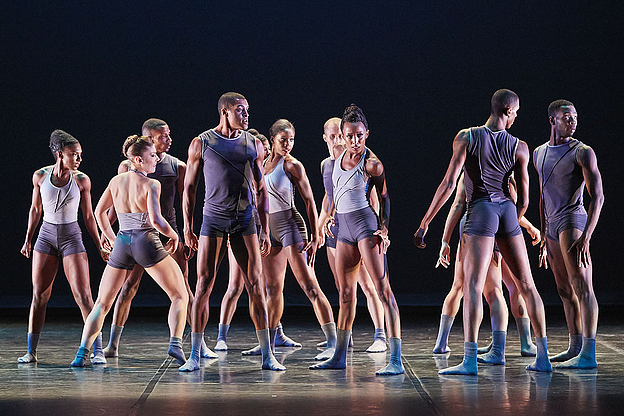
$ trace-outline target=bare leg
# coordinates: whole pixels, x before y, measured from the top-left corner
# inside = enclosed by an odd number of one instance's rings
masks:
[[[535,356],[537,351],[537,347],[533,344],[530,331],[530,320],[527,313],[525,301],[517,287],[517,282],[505,261],[502,258],[501,263],[502,279],[509,292],[510,304],[513,317],[514,316],[521,344],[521,356]]]
[[[188,262],[184,253],[185,249],[184,243],[180,241],[177,248],[175,252],[171,255],[179,267],[183,276],[186,291],[188,296],[187,317],[187,321],[189,325],[191,325],[192,307],[194,299],[194,295],[189,284],[188,279]]]
[[[454,277],[451,289],[445,298],[442,308],[442,312],[437,339],[433,351],[434,354],[443,354],[452,351],[448,346],[448,337],[455,317],[458,311],[463,294],[464,275],[463,270],[463,261],[461,255],[461,245],[458,245],[454,270]]]
[[[36,351],[40,333],[44,323],[47,304],[51,295],[53,285],[58,268],[58,257],[46,254],[33,250],[32,255],[32,275],[33,295],[31,303],[29,318],[28,331],[29,347],[27,353],[23,356],[18,358],[19,363],[37,362]]]
[[[375,328],[375,335],[373,344],[367,348],[366,352],[383,352],[387,350],[386,339],[384,328],[384,309],[382,304],[376,291],[375,286],[365,266],[360,267],[358,282],[359,285],[367,299],[367,307]]]
[[[227,344],[227,334],[234,314],[236,310],[238,301],[244,288],[244,281],[243,272],[238,265],[230,247],[228,249],[228,261],[229,267],[228,282],[228,286],[221,303],[220,313],[219,330],[217,341],[214,349],[218,351],[225,351],[228,349]]]

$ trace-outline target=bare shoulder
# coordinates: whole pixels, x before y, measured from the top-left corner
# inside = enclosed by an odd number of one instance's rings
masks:
[[[368,153],[366,157],[365,168],[366,172],[372,176],[381,176],[384,172],[384,167],[381,161],[372,150],[368,149]]]
[[[466,129],[462,129],[456,134],[455,139],[456,140],[464,140],[468,141],[470,138],[471,132],[470,128],[464,128]]]
[[[297,177],[301,177],[304,172],[305,174],[305,169],[302,163],[296,159],[296,158],[289,154],[284,159],[284,170],[290,175]]]
[[[131,163],[128,159],[124,160],[119,164],[117,172],[120,173],[127,172],[129,171],[131,167]]]
[[[594,150],[589,146],[585,144],[582,144],[577,151],[576,158],[578,163],[582,166],[587,167],[597,162],[596,156]]]
[[[199,137],[195,137],[191,142],[189,146],[189,155],[191,155],[191,153],[197,153],[201,154],[203,145],[202,141]]]
[[[49,165],[36,170],[33,174],[33,182],[38,182],[49,174],[53,168],[53,165]]]
[[[73,174],[77,184],[78,184],[81,190],[88,189],[90,189],[91,183],[90,178],[84,173],[78,170],[74,171],[73,170]]]

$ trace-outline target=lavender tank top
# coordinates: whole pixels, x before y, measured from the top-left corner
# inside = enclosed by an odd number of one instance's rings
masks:
[[[178,169],[179,159],[170,155],[165,153],[161,161],[156,166],[155,172],[147,175],[150,178],[158,180],[161,184],[160,206],[163,217],[169,222],[174,221],[175,223],[176,215],[174,206],[175,196],[177,191]]]
[[[283,156],[272,171],[265,175],[265,182],[267,189],[269,198],[269,213],[274,213],[289,210],[295,207],[294,200],[294,191],[292,183],[284,170],[284,159]]]
[[[341,214],[356,211],[370,206],[368,197],[370,190],[369,184],[370,180],[369,176],[365,171],[365,161],[369,150],[365,149],[358,164],[354,167],[348,170],[342,169],[342,162],[347,150],[345,150],[338,158],[335,163],[332,175],[336,212]]]
[[[68,183],[62,187],[58,187],[53,184],[51,180],[51,176],[53,171],[53,165],[45,168],[47,175],[40,187],[40,194],[42,199],[43,211],[43,220],[48,223],[53,224],[66,224],[76,222],[78,218],[78,210],[80,202],[80,190],[74,176],[73,172],[70,173],[70,177]]]
[[[334,199],[334,191],[332,179],[333,172],[335,164],[335,160],[328,157],[321,162],[321,171],[323,180],[323,184],[328,197],[328,207],[330,207]]]

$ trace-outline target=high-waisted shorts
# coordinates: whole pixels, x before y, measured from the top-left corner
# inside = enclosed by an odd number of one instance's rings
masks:
[[[368,237],[372,237],[379,228],[379,220],[377,216],[374,212],[371,207],[366,207],[361,209],[343,214],[337,212],[336,217],[339,223],[337,240],[350,245],[356,246],[358,242]]]
[[[143,267],[148,268],[158,263],[168,256],[168,252],[164,248],[159,236],[158,231],[152,228],[139,229],[120,230],[116,237],[111,255],[108,262],[109,266],[119,269],[132,270],[137,263]]]
[[[484,199],[478,199],[469,203],[466,216],[466,223],[464,229],[464,233],[471,235],[498,237],[513,237],[521,234],[521,229],[518,220],[516,205],[510,200],[502,202],[491,202]]]
[[[569,214],[557,219],[551,220],[552,219],[547,220],[546,227],[546,237],[555,241],[559,241],[559,237],[560,233],[566,230],[574,228],[581,230],[584,230],[587,222],[587,213],[581,212],[577,213]]]
[[[243,236],[257,234],[257,230],[254,218],[253,211],[250,205],[249,209],[231,216],[204,215],[200,233],[203,236],[224,238],[231,234],[239,233]]]
[[[81,230],[77,222],[73,222],[65,224],[54,224],[43,221],[36,241],[34,246],[34,250],[44,254],[63,257],[77,253],[86,252],[83,242]]]
[[[270,242],[272,247],[287,247],[293,245],[300,245],[307,241],[307,231],[304,220],[296,209],[292,209],[277,212],[269,214],[269,220]]]

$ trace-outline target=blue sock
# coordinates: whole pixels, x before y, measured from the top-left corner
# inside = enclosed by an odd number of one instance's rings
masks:
[[[28,352],[36,356],[37,347],[39,342],[40,334],[28,333]]]
[[[89,354],[89,349],[85,347],[79,347],[74,360],[71,364],[72,367],[83,367],[85,366],[85,362]]]
[[[374,336],[374,340],[380,340],[385,342],[386,340],[386,334],[384,328],[376,328],[375,331]]]
[[[226,341],[227,339],[227,334],[230,328],[230,325],[223,324],[219,323],[217,341],[221,340]]]
[[[401,338],[391,337],[389,338],[390,350],[391,350],[390,363],[399,364],[401,363]]]

